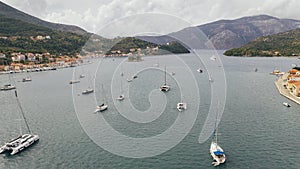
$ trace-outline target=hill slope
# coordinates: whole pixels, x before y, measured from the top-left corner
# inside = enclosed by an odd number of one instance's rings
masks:
[[[14,52],[28,52],[43,53],[48,52],[55,55],[73,55],[76,53],[80,52],[81,48],[85,43],[88,38],[88,35],[79,35],[74,33],[68,32],[56,31],[46,27],[38,26],[33,24],[10,18],[5,17],[0,15],[0,52],[2,52],[9,55],[9,53]]]
[[[295,29],[297,30],[293,30],[285,32],[267,36],[260,37],[249,43],[239,48],[236,48],[228,50],[223,54],[230,56],[300,56],[300,29]]]
[[[163,36],[141,36],[137,38],[155,43],[164,43],[176,40],[171,37],[184,37],[188,39],[192,39],[195,38],[194,29],[200,29],[207,37],[209,41],[213,44],[216,49],[227,49],[239,47],[251,41],[260,36],[264,36],[278,33],[283,32],[294,29],[300,28],[300,21],[296,20],[288,19],[281,19],[274,17],[266,15],[260,15],[256,16],[245,17],[233,20],[222,20],[194,27],[186,28],[177,32],[171,33],[167,35]],[[202,40],[204,41],[195,48],[208,48],[206,40]]]

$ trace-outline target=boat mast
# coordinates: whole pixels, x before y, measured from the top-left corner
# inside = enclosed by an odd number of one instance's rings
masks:
[[[102,89],[103,99],[103,103],[106,103],[106,97],[105,96],[103,84],[102,85]]]
[[[166,65],[165,68],[165,81],[164,85],[168,84],[165,82],[167,81],[166,76]]]
[[[26,118],[23,110],[19,100],[18,97],[17,92],[15,89],[15,94],[18,105],[21,111],[22,116],[25,122],[27,129],[29,132],[30,134],[31,132],[31,131]]]

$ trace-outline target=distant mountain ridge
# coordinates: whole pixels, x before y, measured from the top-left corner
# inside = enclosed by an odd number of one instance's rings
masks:
[[[14,8],[0,1],[0,15],[2,15],[8,18],[16,19],[36,25],[46,27],[51,29],[60,31],[69,32],[75,33],[81,35],[88,34],[88,32],[81,28],[77,26],[61,24],[48,22],[40,19],[36,17],[32,16]]]
[[[162,36],[140,36],[137,38],[144,40],[155,43],[165,43],[176,40],[171,37],[183,37],[186,39],[191,39],[195,38],[195,29],[199,29],[206,35],[208,39],[213,45],[217,49],[225,49],[236,48],[241,46],[253,40],[258,37],[270,35],[291,30],[295,29],[300,28],[300,21],[292,19],[281,19],[274,17],[266,15],[259,15],[253,16],[245,17],[233,20],[221,20],[214,22],[206,24],[193,27],[186,28],[177,32],[175,32]],[[200,44],[195,48],[209,48],[207,45],[208,41],[204,41]]]

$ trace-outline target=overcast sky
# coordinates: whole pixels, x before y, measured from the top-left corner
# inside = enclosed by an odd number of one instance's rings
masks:
[[[198,25],[222,19],[235,19],[241,17],[262,14],[266,14],[281,18],[300,19],[299,11],[300,5],[300,0],[1,0],[4,2],[24,12],[48,21],[75,25],[79,26],[90,32],[97,32],[101,26],[108,24],[113,21],[123,17],[144,13],[160,13],[175,16],[184,20],[194,25]],[[159,29],[165,29],[164,32],[169,32],[177,29],[181,29],[183,25],[178,25],[178,28],[168,28],[162,27]]]

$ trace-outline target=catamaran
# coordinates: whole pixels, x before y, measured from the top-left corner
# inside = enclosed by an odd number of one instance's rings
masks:
[[[179,112],[180,110],[180,112],[186,109],[187,109],[187,104],[182,102],[181,102],[177,104],[177,108]]]
[[[9,90],[16,89],[16,87],[11,84],[7,84],[2,87],[1,86],[0,90],[6,91],[4,90]]]
[[[170,87],[171,86],[167,85],[166,73],[166,65],[165,67],[165,79],[164,86],[163,84],[160,88],[160,90],[164,92],[168,92],[170,89]]]
[[[27,121],[25,117],[25,115],[22,108],[18,98],[17,91],[15,91],[15,95],[17,100],[18,105],[21,111],[23,119],[24,119],[27,129],[29,133],[27,134],[22,134],[16,138],[6,143],[2,146],[0,148],[0,153],[9,152],[10,152],[11,155],[14,155],[24,150],[29,147],[36,142],[39,141],[39,136],[35,134],[32,134]]]

